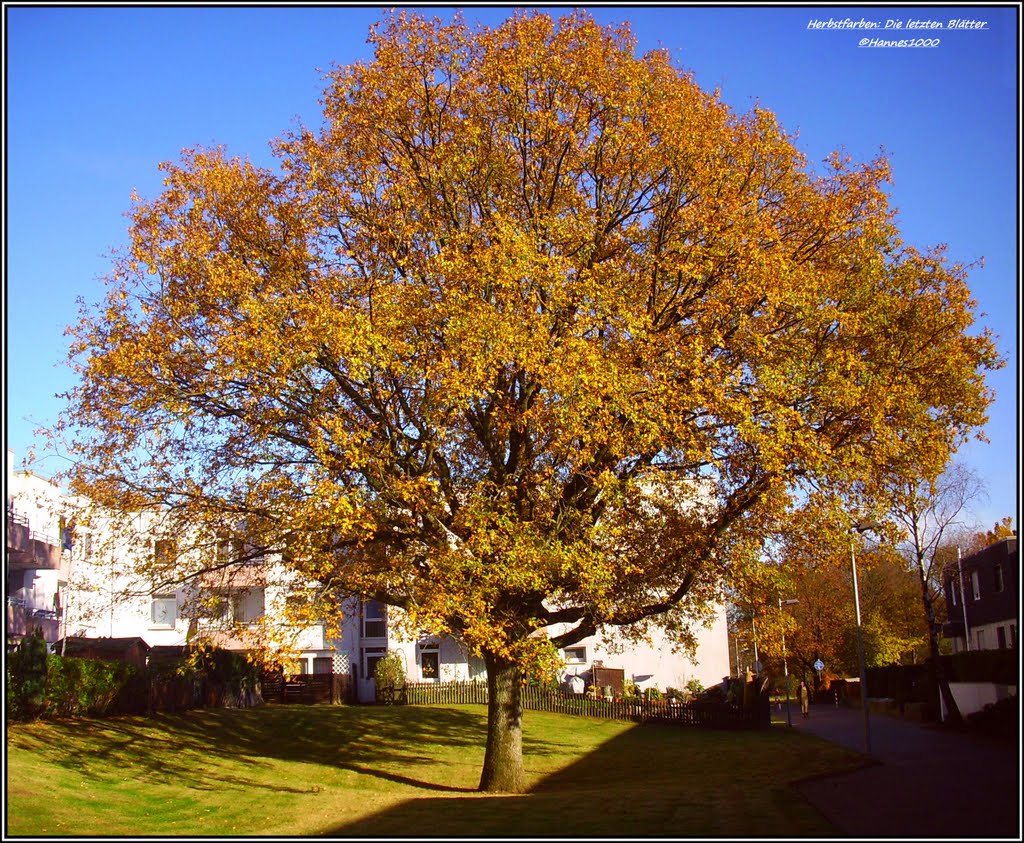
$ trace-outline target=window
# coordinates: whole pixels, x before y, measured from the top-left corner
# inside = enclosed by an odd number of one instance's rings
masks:
[[[257,621],[264,613],[264,592],[261,588],[251,590],[239,590],[231,592],[232,618],[237,623],[251,623]]]
[[[334,659],[330,656],[325,657],[313,657],[313,673],[319,675],[333,673],[333,665]]]
[[[177,614],[177,602],[175,596],[153,595],[151,602],[151,627],[158,628],[174,628]]]
[[[564,657],[567,663],[576,664],[585,663],[587,659],[586,649],[585,645],[580,647],[570,647],[563,650]]]
[[[959,605],[958,594],[959,589],[957,584],[954,580],[950,580],[947,587],[950,594],[952,606],[956,606]]]
[[[439,654],[438,650],[425,650],[421,652],[421,678],[425,680],[434,680],[439,678]]]
[[[171,565],[175,562],[177,554],[177,547],[176,542],[172,539],[159,539],[154,542],[154,560],[158,567],[166,567]]]
[[[366,600],[363,607],[363,638],[386,638],[386,612],[384,604],[376,600]]]
[[[976,570],[971,573],[972,591],[974,601],[980,600],[980,580],[978,571]]]
[[[232,589],[214,593],[209,599],[208,607],[209,617],[224,624],[238,623],[240,624],[253,623],[263,616],[265,609],[265,592],[261,589]]]
[[[1002,565],[997,563],[994,567],[993,572],[994,572],[995,590],[997,592],[1002,592],[1004,589],[1004,582]]]
[[[211,619],[227,623],[231,621],[231,604],[227,594],[221,593],[210,596],[207,605],[207,610]]]
[[[243,555],[244,547],[240,540],[226,537],[222,537],[218,542],[217,547],[217,563],[224,564],[238,560]]]
[[[364,676],[371,679],[374,678],[376,664],[386,655],[387,650],[383,647],[378,647],[374,648],[363,648],[363,664]]]
[[[1006,631],[1003,626],[997,626],[996,630],[997,642],[997,647],[1000,649],[1005,649],[1007,645]]]

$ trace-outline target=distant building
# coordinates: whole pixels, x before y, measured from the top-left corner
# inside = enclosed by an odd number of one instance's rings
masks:
[[[8,650],[34,629],[40,628],[47,642],[54,643],[60,635],[59,621],[62,614],[62,586],[66,584],[70,571],[74,528],[67,514],[70,508],[65,506],[65,499],[50,481],[30,472],[15,472],[14,467],[14,453],[8,448],[6,456],[6,509],[5,532],[6,566],[6,634]]]
[[[944,593],[950,622],[943,625],[942,635],[952,640],[954,651],[1014,648],[1018,646],[1017,633],[1019,597],[1019,554],[1017,540],[1016,536],[999,541],[945,568],[943,573]]]

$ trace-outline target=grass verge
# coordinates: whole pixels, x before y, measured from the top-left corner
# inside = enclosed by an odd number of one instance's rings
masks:
[[[835,835],[834,829],[788,785],[799,777],[854,768],[862,759],[857,753],[778,726],[763,732],[729,732],[615,722],[529,711],[524,720],[524,747],[531,792],[517,797],[476,794],[486,738],[486,710],[481,706],[411,707],[267,706],[249,710],[200,710],[183,714],[7,725],[7,834],[13,836],[257,836],[546,836],[744,836],[801,837]]]

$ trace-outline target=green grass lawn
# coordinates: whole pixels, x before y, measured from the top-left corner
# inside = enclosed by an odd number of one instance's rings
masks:
[[[484,750],[487,710],[481,706],[433,707],[360,707],[288,705],[246,710],[200,710],[183,714],[7,725],[7,834],[75,836],[165,835],[382,836],[748,836],[803,837],[835,835],[833,828],[788,785],[800,777],[858,766],[860,755],[780,726],[761,732],[731,732],[633,724],[527,711],[524,723],[525,762],[532,789],[519,797],[476,794]]]

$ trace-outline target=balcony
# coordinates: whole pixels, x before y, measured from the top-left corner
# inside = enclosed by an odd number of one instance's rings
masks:
[[[44,638],[49,644],[58,641],[60,620],[57,612],[51,609],[33,607],[25,602],[16,598],[8,598],[6,612],[6,629],[8,639],[17,638],[30,634],[37,627],[42,629]]]
[[[40,569],[60,570],[61,566],[61,549],[59,541],[55,537],[43,535],[32,530],[27,517],[7,511],[7,546],[8,562],[11,569],[19,570]]]

